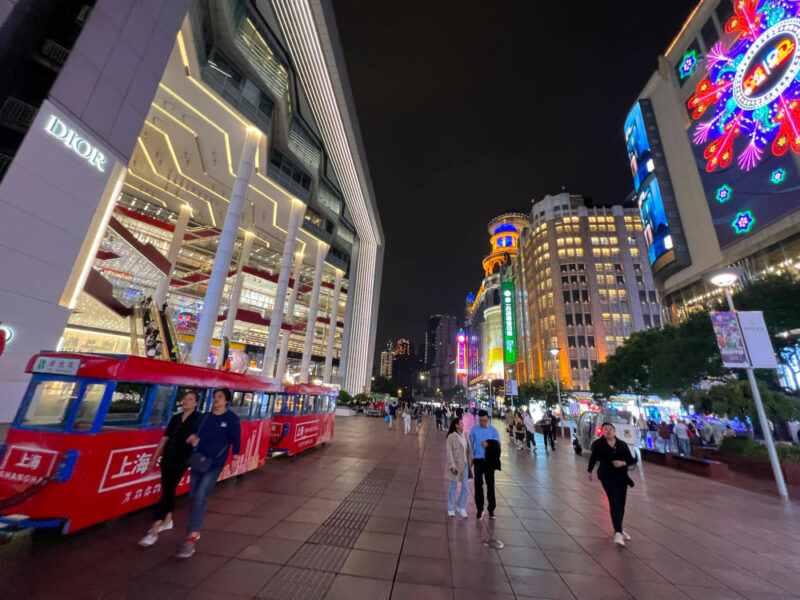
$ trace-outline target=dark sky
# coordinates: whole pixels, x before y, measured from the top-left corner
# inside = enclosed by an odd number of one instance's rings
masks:
[[[504,210],[530,211],[530,201],[565,189],[605,203],[621,202],[633,188],[621,131],[627,112],[657,66],[657,57],[663,53],[699,0],[558,0],[554,1],[334,0],[334,7],[386,240],[376,351],[390,338],[407,337],[419,344],[429,313],[450,313],[462,320],[465,295],[478,289],[483,275],[480,261],[489,249],[487,222]]]

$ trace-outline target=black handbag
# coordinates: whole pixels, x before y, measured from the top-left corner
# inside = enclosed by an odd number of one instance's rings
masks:
[[[204,474],[209,471],[214,461],[228,449],[227,443],[220,452],[214,457],[209,457],[199,452],[196,447],[189,458],[188,463],[189,468],[194,472],[200,474]],[[198,438],[208,417],[208,413],[207,412],[203,422],[198,430]]]

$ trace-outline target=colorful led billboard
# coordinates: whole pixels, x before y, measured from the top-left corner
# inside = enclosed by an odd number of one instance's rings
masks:
[[[456,347],[457,351],[456,362],[456,375],[466,375],[468,370],[467,355],[467,351],[466,334],[463,330],[459,330],[456,335]]]
[[[649,99],[642,99],[634,105],[625,122],[625,141],[634,184],[635,200],[639,208],[648,248],[649,261],[654,272],[666,271],[663,275],[691,263],[686,243],[683,236],[681,223],[652,105]]]
[[[507,364],[516,362],[515,330],[514,295],[514,287],[512,281],[503,281],[502,287],[503,325],[504,353],[504,360]]]
[[[734,2],[734,14],[725,24],[725,32],[736,35],[727,47],[720,41],[705,55],[705,74],[688,103],[688,107],[697,123],[689,132],[694,146],[694,152],[719,244],[726,247],[796,209],[800,200],[797,190],[800,185],[800,176],[791,153],[800,154],[800,51],[800,20],[797,16],[797,3],[791,0],[749,0]]]

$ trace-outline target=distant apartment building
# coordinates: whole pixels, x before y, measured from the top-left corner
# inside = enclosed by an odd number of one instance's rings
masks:
[[[428,387],[443,390],[454,387],[456,382],[455,365],[457,320],[455,316],[445,315],[432,315],[428,320],[425,336],[425,351],[424,362],[429,371],[429,383]]]

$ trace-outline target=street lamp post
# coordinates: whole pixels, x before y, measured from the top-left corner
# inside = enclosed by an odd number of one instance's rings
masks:
[[[753,366],[747,366],[746,370],[751,390],[764,437],[770,461],[780,496],[788,500],[788,493],[777,455],[769,424],[754,374]],[[712,274],[707,278],[712,284],[724,290],[729,309],[732,313],[736,312],[731,292],[732,286],[739,280],[739,272],[735,269],[726,269]],[[750,363],[749,351],[748,353],[748,363]]]
[[[556,346],[550,349],[550,351],[554,358],[555,364],[555,377],[557,389],[557,398],[561,411],[562,438],[564,434],[565,429],[564,422],[565,413],[563,404],[560,393],[560,356],[559,358],[560,348]]]

